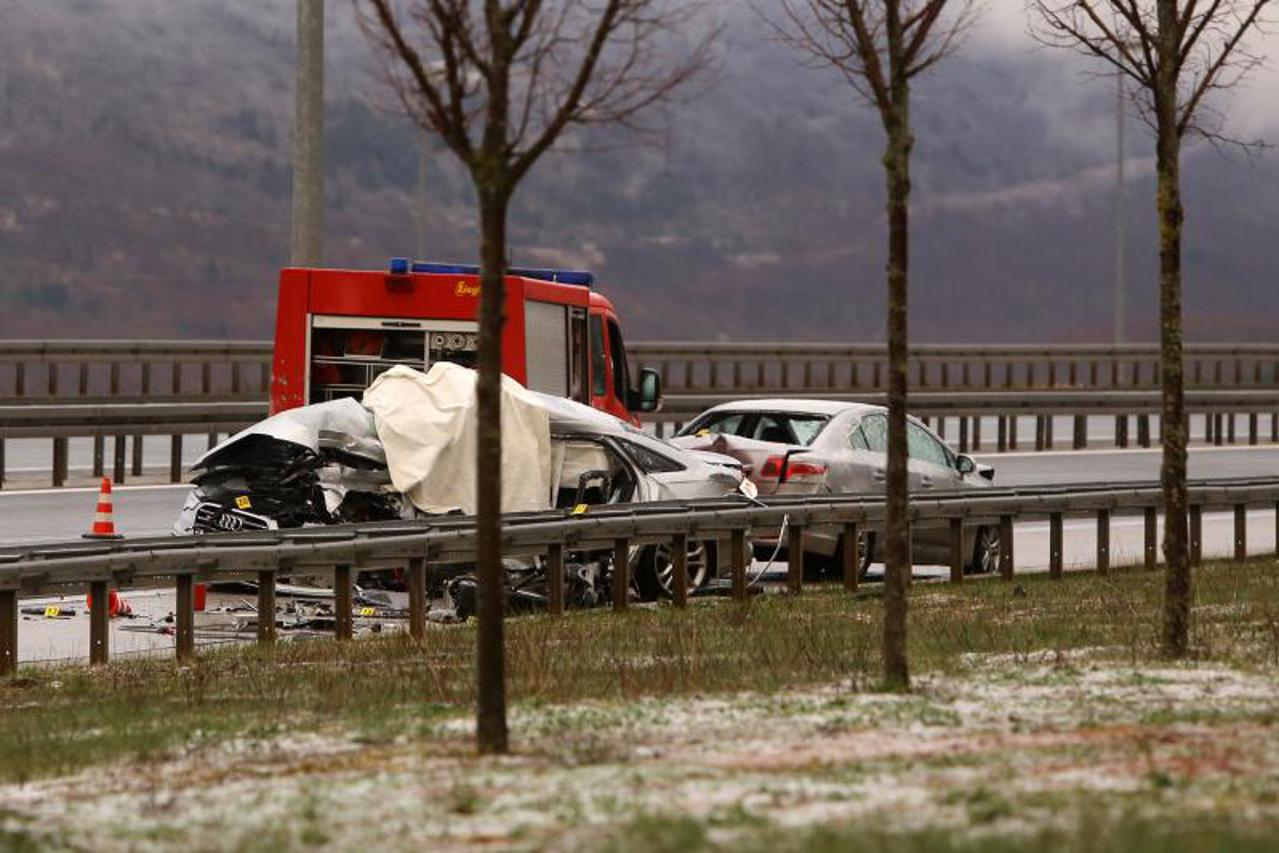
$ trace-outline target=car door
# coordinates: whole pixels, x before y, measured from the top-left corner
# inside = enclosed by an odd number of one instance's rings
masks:
[[[912,490],[917,487],[922,491],[933,489],[947,490],[957,488],[960,484],[960,479],[955,463],[953,455],[945,445],[921,424],[911,420],[907,424],[910,465],[914,479],[911,485]]]
[[[882,491],[886,486],[888,428],[886,415],[878,412],[864,416],[850,437],[854,452],[862,457],[869,468],[869,478],[873,490]],[[909,459],[907,467],[908,473],[908,489],[912,492],[921,487],[920,478],[924,469],[913,459]]]

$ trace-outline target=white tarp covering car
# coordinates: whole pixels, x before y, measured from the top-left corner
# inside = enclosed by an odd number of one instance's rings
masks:
[[[378,438],[384,448],[392,486],[422,512],[432,514],[459,511],[471,515],[477,511],[475,477],[478,414],[476,396],[476,372],[448,362],[438,362],[425,374],[404,366],[396,366],[380,375],[364,393],[363,406],[372,413]],[[502,512],[536,511],[549,508],[551,465],[549,414],[538,396],[504,375],[501,392],[502,466]]]

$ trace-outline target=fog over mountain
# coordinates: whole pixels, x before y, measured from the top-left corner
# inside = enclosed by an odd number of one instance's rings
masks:
[[[0,336],[267,337],[272,329],[276,273],[288,257],[294,3],[274,0],[9,0],[0,17]],[[667,109],[662,137],[637,146],[614,132],[568,140],[592,153],[556,153],[539,164],[518,194],[511,224],[515,258],[519,263],[581,265],[594,269],[624,314],[632,337],[874,341],[883,339],[883,185],[879,121],[835,75],[802,67],[743,1],[721,0],[713,12],[724,25],[717,72],[696,98]],[[921,341],[1106,340],[1112,334],[1115,100],[1113,79],[1086,76],[1080,60],[1032,45],[1020,3],[993,4],[963,50],[917,86],[911,335]],[[348,3],[332,0],[328,16],[327,255],[334,266],[376,267],[415,248],[416,134],[395,110]],[[1279,340],[1279,153],[1249,158],[1194,145],[1186,150],[1186,314],[1191,337],[1204,340]],[[1153,339],[1155,278],[1152,141],[1135,118],[1128,123],[1130,335]],[[428,167],[430,257],[468,261],[476,255],[475,214],[465,175],[446,152],[437,149]],[[1279,97],[1273,73],[1265,73],[1226,106],[1237,133],[1279,140]]]

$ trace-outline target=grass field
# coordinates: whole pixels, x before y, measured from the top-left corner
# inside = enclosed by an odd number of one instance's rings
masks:
[[[516,847],[651,850],[743,849],[990,850],[1012,849],[1215,850],[1275,849],[1279,842],[1279,567],[1272,560],[1205,567],[1197,579],[1192,662],[1173,665],[1158,661],[1156,644],[1162,576],[1136,573],[914,587],[911,598],[911,651],[917,686],[910,695],[877,693],[880,608],[873,587],[854,599],[833,588],[759,598],[742,607],[716,600],[680,612],[667,608],[511,620],[507,640],[515,756],[480,760],[471,755],[472,628],[439,627],[420,646],[404,637],[237,648],[207,653],[190,665],[136,659],[100,668],[27,669],[0,685],[0,848],[158,849],[179,843],[199,849],[512,845]]]

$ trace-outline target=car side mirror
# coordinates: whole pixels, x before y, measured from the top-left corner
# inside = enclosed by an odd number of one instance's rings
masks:
[[[655,369],[645,368],[640,371],[639,387],[635,397],[636,408],[641,412],[655,412],[660,409],[662,402],[662,387],[661,376]]]
[[[973,473],[978,469],[975,461],[970,455],[962,454],[957,457],[956,464],[956,468],[959,474],[966,475]]]

